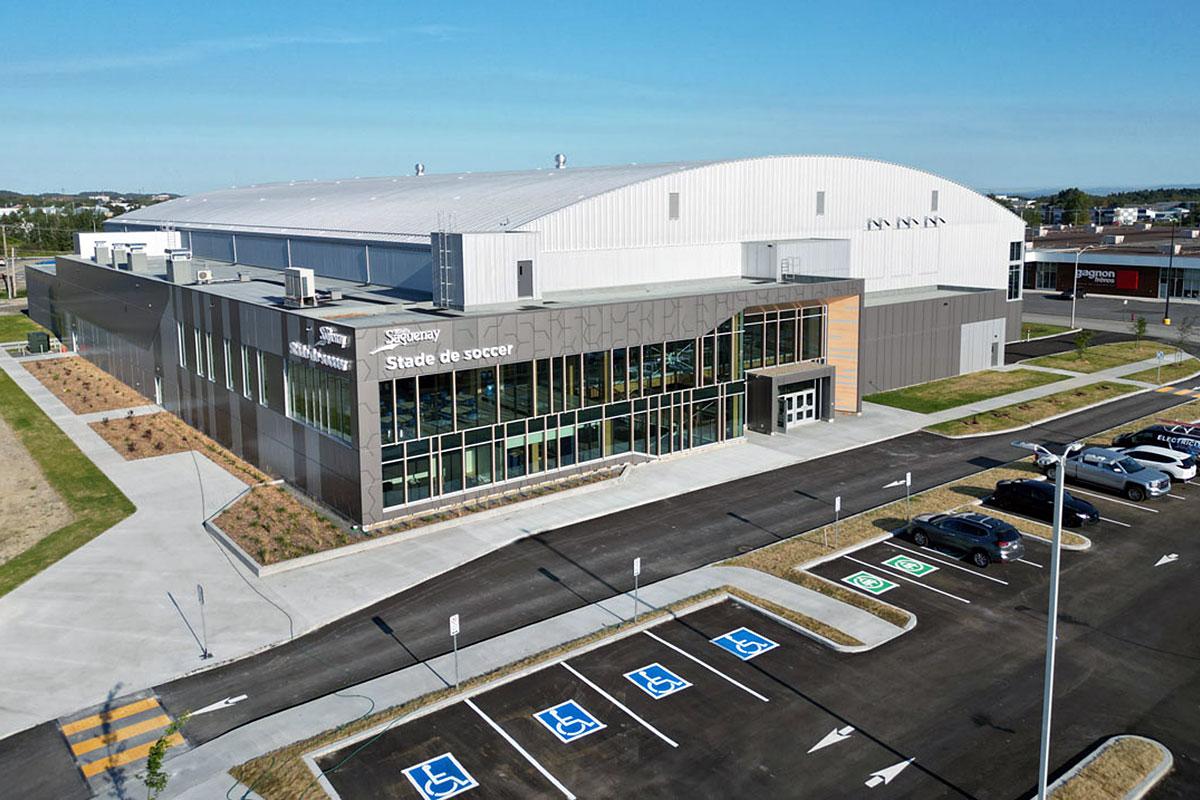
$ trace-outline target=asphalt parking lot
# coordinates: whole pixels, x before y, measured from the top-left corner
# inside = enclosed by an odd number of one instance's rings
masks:
[[[620,640],[392,729],[364,747],[367,740],[348,743],[318,759],[341,798],[392,797],[451,797],[469,790],[479,797],[603,797],[624,795],[718,797],[834,797],[871,791],[871,797],[965,796],[910,759],[904,748],[875,735],[869,708],[830,709],[808,695],[789,667],[801,652],[808,658],[819,657],[820,647],[791,629],[742,606],[727,602]],[[740,655],[719,645],[732,631]]]
[[[746,607],[726,602],[624,639],[392,728],[375,738],[346,742],[317,760],[340,797],[609,797],[635,792],[648,796],[1015,798],[1032,794],[1036,777],[1049,546],[1028,538],[1024,560],[980,569],[951,554],[895,537],[822,565],[814,573],[871,594],[846,578],[864,571],[890,585],[876,596],[916,612],[919,624],[912,632],[870,654],[841,655]],[[1166,710],[1194,695],[1200,650],[1186,620],[1172,619],[1169,609],[1197,593],[1192,503],[1200,504],[1200,486],[1175,484],[1171,496],[1135,503],[1076,485],[1068,489],[1100,507],[1102,522],[1081,530],[1095,542],[1091,552],[1064,552],[1053,763],[1059,772],[1111,734],[1133,732],[1158,738],[1175,752],[1177,768],[1152,798],[1188,797],[1196,781],[1197,732],[1191,714]],[[711,641],[743,627],[775,644],[745,661]],[[657,700],[634,678],[662,690]]]

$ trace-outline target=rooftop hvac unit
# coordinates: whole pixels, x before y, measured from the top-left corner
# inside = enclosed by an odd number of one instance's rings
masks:
[[[284,270],[286,304],[293,307],[316,306],[315,272],[309,268],[289,267]]]
[[[1200,229],[1180,229],[1177,234],[1179,238],[1188,239],[1200,239]]]
[[[135,245],[130,248],[127,258],[127,268],[131,271],[146,271],[148,264],[148,259],[147,254],[143,246],[139,245]]]
[[[114,245],[111,256],[111,265],[119,269],[124,267],[127,258],[128,246],[122,243],[118,243]]]
[[[107,266],[111,264],[111,250],[107,242],[97,240],[94,244],[94,259],[95,263]]]
[[[1182,250],[1182,245],[1178,244],[1165,243],[1161,243],[1157,246],[1160,253],[1167,254],[1180,255]]]
[[[1145,231],[1149,231],[1153,227],[1151,223],[1142,223],[1133,227]]]
[[[1111,245],[1120,244],[1124,241],[1124,235],[1114,234],[1108,234],[1103,237],[1103,243]]]
[[[213,282],[213,274],[211,270],[204,269],[196,271],[196,282],[200,284],[208,284]]]
[[[1104,225],[1095,224],[1093,225],[1089,225],[1088,228],[1089,232],[1096,233],[1100,233],[1104,231]]]
[[[194,279],[193,267],[190,250],[168,250],[166,258],[167,278],[169,282],[177,284],[191,284]]]

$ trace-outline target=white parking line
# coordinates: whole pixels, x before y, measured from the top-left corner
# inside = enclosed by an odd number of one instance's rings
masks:
[[[1042,569],[1043,565],[1033,562],[1027,560],[1023,558],[1019,558],[1018,561],[1037,568]]]
[[[1188,499],[1184,496],[1168,493],[1168,495],[1166,496],[1176,499],[1183,500]]]
[[[580,673],[566,662],[562,661],[561,665],[583,682],[648,730],[672,747],[677,748],[678,744],[658,730],[606,691]]]
[[[1100,518],[1101,520],[1112,524],[1116,524],[1127,528],[1132,527],[1130,524],[1102,516]]]
[[[998,578],[982,574],[977,571],[951,561],[931,556],[922,556],[973,575],[980,578],[1004,585],[1009,585],[1008,582]],[[896,544],[890,541],[886,541],[885,544],[894,548],[914,553],[920,554],[919,551]],[[922,548],[922,550],[931,550],[928,548]]]
[[[870,569],[881,571],[888,575],[915,585],[920,587],[949,597],[965,604],[971,604],[969,600],[911,579],[880,565],[871,564],[849,556],[845,556],[846,559],[852,561]]]
[[[464,702],[472,709],[492,728],[502,737],[569,800],[576,800],[576,796],[569,790],[553,775],[493,720],[478,707],[469,697]]]
[[[769,698],[753,690],[698,658],[646,629],[643,633],[687,658],[722,678],[731,684],[764,702],[769,702]]]
[[[1072,487],[1071,494],[1083,494],[1138,509],[1151,513],[1160,513],[1157,509],[1150,508],[1128,501],[1115,498],[1107,495],[1090,492]]]

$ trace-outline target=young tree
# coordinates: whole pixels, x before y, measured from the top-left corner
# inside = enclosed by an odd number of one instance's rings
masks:
[[[179,731],[189,718],[186,712],[169,724],[164,730],[162,735],[151,747],[148,754],[146,768],[138,776],[147,788],[147,800],[157,800],[167,787],[169,775],[163,768],[166,752],[173,744],[171,740]]]
[[[1135,336],[1135,349],[1140,348],[1140,342],[1146,333],[1147,325],[1147,320],[1143,317],[1139,316],[1131,320],[1130,327]]]
[[[1177,355],[1177,360],[1182,361],[1186,355],[1185,348],[1192,336],[1200,319],[1193,315],[1179,319],[1176,334],[1178,350]]]
[[[1092,331],[1084,329],[1079,331],[1074,338],[1074,342],[1077,360],[1085,358],[1087,349],[1094,335]]]

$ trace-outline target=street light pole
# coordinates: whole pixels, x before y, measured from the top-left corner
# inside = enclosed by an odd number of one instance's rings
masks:
[[[1039,753],[1038,800],[1047,800],[1047,791],[1056,647],[1061,545],[1062,521],[1065,487],[1065,457],[1070,447],[1061,455],[1054,455],[1043,446],[1027,442],[1013,442],[1013,446],[1031,450],[1049,458],[1054,466],[1055,481],[1047,629],[1044,675],[1041,737]]]
[[[1175,241],[1177,224],[1172,218],[1172,230],[1170,243],[1166,282],[1166,295],[1164,311],[1163,324],[1167,326],[1171,325],[1170,313],[1171,280],[1173,268],[1173,259],[1175,248]]]
[[[1081,253],[1095,248],[1094,244],[1076,250],[1073,275],[1072,288],[1072,298],[1070,328],[1074,329],[1076,321],[1076,306],[1078,291],[1077,287],[1078,283],[1079,261]]]

